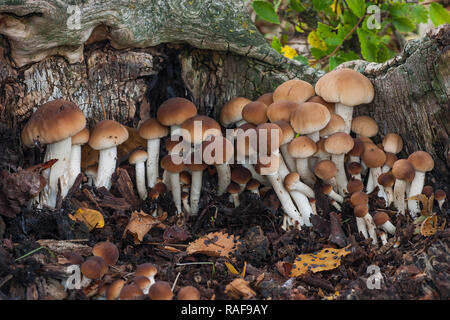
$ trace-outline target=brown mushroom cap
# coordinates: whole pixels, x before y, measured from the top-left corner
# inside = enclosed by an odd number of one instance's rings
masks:
[[[90,279],[98,279],[102,278],[105,273],[107,272],[108,268],[107,264],[106,263],[103,259],[103,258],[95,256],[92,256],[87,259],[81,265],[81,273],[85,276]]]
[[[258,150],[259,154],[269,155],[279,149],[283,138],[283,133],[280,127],[274,123],[265,123],[257,126],[256,129],[258,140]]]
[[[314,169],[314,172],[316,176],[323,180],[328,180],[335,176],[337,172],[337,168],[334,162],[330,160],[320,160],[316,165]]]
[[[136,278],[137,277],[140,276],[144,276],[148,278],[153,277],[158,273],[157,269],[155,265],[151,263],[145,263],[137,266],[135,273]]]
[[[240,188],[238,184],[234,182],[232,182],[228,185],[227,190],[227,192],[231,194],[238,194],[240,192]]]
[[[138,163],[145,162],[148,158],[148,154],[146,151],[140,150],[135,150],[130,156],[128,162],[133,165]]]
[[[107,288],[105,294],[106,292],[106,296],[107,300],[114,300],[118,299],[122,290],[126,283],[123,279],[118,279],[111,283]]]
[[[195,105],[190,101],[184,98],[176,97],[167,100],[160,105],[157,111],[157,119],[159,123],[165,126],[181,125],[185,120],[194,116],[197,115],[197,109]]]
[[[73,136],[72,137],[72,145],[82,145],[86,144],[89,140],[90,134],[90,132],[88,128],[85,128]]]
[[[325,140],[327,139],[321,139],[317,142],[316,143],[316,149],[317,149],[315,154],[313,155],[316,157],[327,156],[331,155],[325,150]]]
[[[161,165],[162,169],[169,171],[167,172],[175,173],[179,173],[184,170],[185,170],[185,166],[184,163],[182,163],[174,162],[171,155],[165,155],[161,160]]]
[[[267,122],[268,121],[267,114],[267,110],[268,106],[264,103],[260,101],[253,101],[255,102],[251,102],[244,106],[242,110],[242,116],[245,121],[256,125]]]
[[[185,286],[180,289],[177,295],[177,300],[200,300],[200,293],[195,287],[191,286]]]
[[[273,122],[281,128],[283,137],[282,138],[281,145],[288,143],[294,139],[295,135],[295,134],[289,122],[280,120],[280,121]]]
[[[185,185],[190,185],[191,183],[191,174],[187,171],[182,171],[180,174],[180,182]]]
[[[307,158],[313,156],[316,152],[317,149],[316,144],[313,140],[306,136],[301,136],[292,140],[288,145],[288,151],[290,155],[294,158]]]
[[[207,164],[203,162],[203,159],[201,155],[201,149],[199,149],[192,152],[191,151],[190,158],[190,163],[185,162],[185,165],[188,170],[193,171],[202,171],[206,169],[208,165]],[[200,163],[196,163],[196,159],[198,162],[198,160],[202,161]],[[197,158],[196,156],[197,154]]]
[[[368,208],[367,204],[361,204],[354,207],[354,213],[356,217],[363,218],[369,212],[369,208]]]
[[[243,167],[236,167],[231,170],[231,180],[236,183],[239,184],[247,184],[250,180],[252,177],[252,176],[251,172],[247,169]]]
[[[232,99],[223,106],[220,112],[220,123],[225,127],[226,127],[242,120],[242,110],[247,104],[251,102],[249,99],[241,97],[237,97]]]
[[[429,185],[425,185],[422,190],[422,194],[423,194],[428,198],[429,198],[434,194],[434,190],[432,186]]]
[[[354,141],[354,145],[352,149],[347,153],[351,156],[360,157],[364,151],[365,145],[363,141],[359,138],[355,138]]]
[[[386,156],[386,160],[385,161],[384,166],[386,166],[390,168],[392,168],[393,164],[398,160],[397,156],[393,153],[387,152],[385,152]]]
[[[256,100],[262,102],[267,106],[271,105],[274,101],[273,100],[273,93],[266,93],[262,95]]]
[[[354,141],[352,137],[350,135],[343,132],[339,132],[329,136],[326,140],[325,138],[324,146],[326,151],[331,154],[344,154],[348,152],[352,149],[354,145]]]
[[[291,190],[292,187],[298,182],[299,182],[300,178],[299,174],[295,172],[290,172],[284,179],[284,185],[287,190]]]
[[[117,263],[119,256],[119,251],[116,245],[108,241],[103,241],[105,242],[100,242],[95,245],[94,244],[93,250],[92,252],[94,256],[97,256],[103,258],[105,262],[109,265],[113,266]]]
[[[402,137],[395,133],[389,133],[383,138],[382,143],[385,152],[387,152],[395,154],[399,153],[403,148],[403,142]]]
[[[433,170],[434,166],[434,161],[432,157],[431,157],[429,153],[422,151],[417,151],[413,153],[408,157],[408,160],[413,166],[416,171],[427,172]]]
[[[344,131],[345,127],[345,122],[343,118],[337,114],[331,113],[331,117],[330,120],[326,126],[321,130],[319,132],[320,137],[323,137],[331,135],[335,133]]]
[[[194,144],[199,144],[213,136],[218,136],[222,135],[221,128],[218,122],[211,118],[207,116],[201,115],[197,115],[188,119],[182,123],[181,128],[183,129],[182,133],[183,139],[187,142]]]
[[[361,191],[351,194],[350,201],[353,207],[356,207],[362,204],[367,205],[369,199],[367,194]]]
[[[86,119],[83,113],[75,103],[61,99],[46,102],[36,110],[22,130],[21,137],[22,143],[27,147],[33,147],[36,140],[42,144],[49,144],[66,139],[75,135],[85,128],[86,124]]]
[[[326,127],[332,117],[328,109],[324,106],[320,104],[312,102],[303,103],[291,113],[290,123],[295,132],[306,135],[319,131]]]
[[[335,112],[335,107],[334,103],[330,103],[325,101],[322,97],[316,95],[307,100],[307,102],[313,102],[321,104],[327,107],[331,114]]]
[[[157,281],[150,287],[148,295],[151,300],[172,300],[173,296],[173,295],[170,284],[168,282],[164,281]]]
[[[133,283],[136,285],[143,291],[148,288],[150,287],[151,283],[150,279],[148,277],[142,276],[138,276],[134,278]]]
[[[127,285],[123,287],[120,293],[120,300],[139,300],[143,298],[144,294],[140,287],[134,284],[130,285]]]
[[[362,169],[362,165],[360,163],[356,162],[351,162],[348,166],[347,168],[350,175],[356,175],[361,173]]]
[[[359,116],[354,118],[353,119],[351,125],[351,131],[361,136],[366,137],[372,137],[376,135],[378,133],[379,129],[377,122],[372,118],[368,116]]]
[[[65,258],[69,261],[70,264],[81,265],[84,261],[84,260],[81,256],[81,255],[76,252],[67,252],[63,254]]]
[[[260,186],[260,182],[258,180],[254,179],[250,179],[247,184],[246,187],[246,189],[250,191],[257,190]]]
[[[280,101],[290,101],[298,103],[304,102],[310,98],[315,94],[313,86],[307,82],[302,80],[294,79],[293,80],[289,80],[283,83],[277,87],[273,94],[273,99],[275,102]]]
[[[209,141],[205,141],[203,144],[203,160],[206,164],[210,165],[219,164],[224,164],[228,162],[233,158],[234,152],[234,146],[229,140],[222,136],[215,136]]]
[[[406,159],[400,159],[395,162],[392,168],[392,173],[396,179],[408,181],[412,181],[415,175],[415,171],[413,165]]]
[[[386,160],[386,155],[383,150],[379,149],[376,145],[372,145],[370,146],[366,145],[364,152],[361,157],[364,162],[367,166],[369,168],[375,168],[383,166]]]
[[[437,189],[435,192],[435,198],[437,201],[441,201],[446,199],[446,193],[445,191],[441,189]]]
[[[268,106],[266,114],[270,122],[282,121],[286,121],[289,122],[291,114],[295,109],[299,107],[299,104],[291,101],[277,101],[279,102],[275,102]]]
[[[98,150],[107,149],[121,144],[127,140],[129,136],[128,129],[127,131],[126,127],[115,121],[111,120],[104,120],[97,123],[91,132],[90,138],[88,143],[93,149]]]
[[[393,187],[393,186],[395,182],[395,178],[392,172],[385,172],[387,173],[382,173],[378,178],[378,183],[384,187]]]
[[[389,221],[389,217],[387,213],[382,211],[377,211],[373,218],[374,221],[377,226],[381,226],[382,225],[388,221]]]
[[[326,74],[320,78],[316,84],[315,89],[316,94],[322,97],[325,101],[335,103],[340,103],[344,105],[352,107],[357,105],[370,103],[374,97],[374,89],[370,80],[360,73],[351,69],[344,68],[340,69],[336,69]]]
[[[358,192],[362,192],[364,188],[364,185],[362,181],[358,179],[353,179],[349,181],[347,185],[347,190],[349,194],[352,194]]]
[[[139,128],[139,134],[142,138],[147,140],[158,139],[166,136],[170,133],[167,127],[160,124],[157,119],[153,118],[150,118],[143,122]]]

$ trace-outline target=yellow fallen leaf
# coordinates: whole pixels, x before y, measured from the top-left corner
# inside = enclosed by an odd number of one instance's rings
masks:
[[[132,214],[128,224],[124,231],[122,238],[126,237],[127,233],[129,233],[133,236],[135,243],[141,243],[144,237],[153,227],[158,225],[167,218],[167,213],[165,212],[160,216],[156,218],[142,211],[139,212],[135,211]]]
[[[431,236],[435,234],[437,230],[437,217],[435,214],[434,216],[430,216],[425,219],[422,223],[420,229],[420,233],[424,236],[426,237]]]
[[[210,233],[190,243],[187,249],[187,254],[204,254],[209,256],[218,257],[229,257],[237,248],[239,241],[239,237],[235,237],[234,235],[228,235],[227,233],[217,232],[213,232],[215,233]]]
[[[224,262],[224,263],[227,268],[229,272],[235,275],[238,275],[239,273],[236,269],[232,264],[228,262]]]
[[[234,299],[236,300],[241,298],[248,299],[252,298],[252,297],[256,296],[256,292],[251,289],[248,282],[241,278],[235,278],[231,283],[226,286],[225,291],[225,292],[229,298]]]
[[[74,215],[69,214],[69,218],[75,221],[83,222],[89,229],[91,231],[96,228],[103,228],[105,224],[104,219],[104,218],[100,212],[96,210],[85,208],[79,208],[75,213]]]
[[[341,258],[351,253],[350,247],[346,247],[341,249],[327,248],[323,249],[318,252],[308,254],[304,254],[297,256],[291,270],[290,277],[296,277],[305,274],[310,271],[314,273],[322,271],[331,270],[336,268],[340,266],[341,262]]]

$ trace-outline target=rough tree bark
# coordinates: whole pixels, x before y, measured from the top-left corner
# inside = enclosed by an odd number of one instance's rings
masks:
[[[108,117],[129,125],[135,125],[141,120],[154,115],[159,104],[166,99],[176,95],[191,98],[202,113],[215,117],[226,101],[236,96],[243,96],[253,99],[264,93],[272,91],[286,79],[298,78],[314,83],[324,73],[283,57],[275,52],[253,25],[241,0],[97,0],[70,1],[54,0],[2,0],[0,4],[0,120],[19,130],[34,108],[51,99],[63,97],[78,103],[91,123],[103,119],[102,102]],[[437,162],[433,175],[439,184],[446,185],[450,180],[450,128],[450,69],[449,65],[450,26],[446,25],[418,40],[410,41],[399,56],[383,64],[355,61],[345,64],[363,73],[374,83],[375,99],[372,104],[359,107],[356,113],[372,115],[379,123],[381,136],[391,131],[401,134],[405,141],[403,156],[419,149],[429,152]]]

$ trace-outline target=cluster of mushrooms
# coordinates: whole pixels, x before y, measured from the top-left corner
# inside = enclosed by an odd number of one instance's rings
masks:
[[[80,255],[74,252],[69,252],[65,254],[68,264],[79,266],[82,276],[80,288],[88,288],[91,284],[97,290],[86,290],[93,293],[100,300],[133,300],[144,299],[146,295],[151,300],[173,300],[173,288],[168,282],[154,279],[158,272],[157,268],[154,264],[148,263],[144,263],[137,266],[135,272],[131,274],[133,277],[127,280],[121,278],[113,281],[106,281],[104,279],[110,268],[114,269],[119,257],[119,250],[113,243],[107,241],[97,243],[92,250],[93,255],[84,260]],[[200,300],[200,293],[194,286],[186,286],[179,289],[176,298],[178,300]],[[67,289],[69,279],[62,281]]]
[[[418,201],[410,198],[421,193],[424,186],[425,173],[433,169],[435,161],[425,151],[416,151],[406,159],[396,159],[403,146],[402,138],[394,133],[387,133],[378,145],[371,140],[379,131],[376,121],[368,116],[353,117],[353,107],[370,103],[374,97],[374,89],[371,82],[363,75],[351,69],[337,69],[322,76],[314,87],[307,82],[295,79],[284,82],[272,93],[266,93],[254,101],[241,97],[233,98],[221,109],[219,122],[210,117],[198,114],[196,106],[189,100],[182,98],[170,98],[157,109],[157,117],[145,120],[138,128],[139,135],[147,141],[147,150],[137,150],[129,156],[129,163],[135,165],[137,190],[142,199],[159,194],[163,190],[171,190],[177,212],[192,215],[198,215],[203,173],[208,166],[215,166],[218,178],[217,195],[229,193],[230,201],[239,207],[239,195],[246,190],[259,196],[260,191],[273,188],[286,214],[283,221],[283,229],[294,227],[311,226],[310,216],[316,214],[314,185],[321,179],[322,192],[329,197],[333,206],[340,210],[345,197],[349,197],[353,207],[359,232],[377,244],[377,225],[383,244],[386,240],[386,233],[393,234],[395,229],[385,212],[379,211],[372,217],[368,203],[368,195],[378,188],[378,196],[385,200],[386,207],[392,206],[403,216],[407,209],[412,218],[416,218],[421,209]],[[40,202],[54,207],[59,182],[63,198],[80,171],[80,146],[85,143],[100,151],[98,165],[87,169],[84,173],[96,187],[111,188],[111,178],[117,163],[117,146],[128,139],[128,131],[123,125],[111,120],[100,121],[90,132],[85,128],[85,118],[77,106],[65,100],[54,100],[43,105],[34,113],[22,132],[22,143],[30,147],[38,142],[47,144],[46,160],[57,158],[58,162],[46,173],[48,184],[41,194]],[[446,193],[438,189],[434,195],[441,207]],[[166,156],[160,158],[161,139],[165,139]],[[159,165],[164,171],[161,178]]]

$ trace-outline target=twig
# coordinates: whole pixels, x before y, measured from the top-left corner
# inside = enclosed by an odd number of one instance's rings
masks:
[[[16,259],[15,258],[15,262],[16,262],[23,259],[24,258],[25,258],[37,252],[42,249],[46,249],[46,247],[42,246],[40,247],[35,249],[20,257]]]
[[[171,289],[173,293],[175,287],[180,275],[181,275],[181,270],[177,275],[175,279]]]
[[[99,98],[102,109],[103,110],[104,120],[107,120],[106,110],[105,109],[102,96],[100,94]]]
[[[8,275],[0,281],[0,288],[11,279],[13,278],[12,274],[10,274]]]

